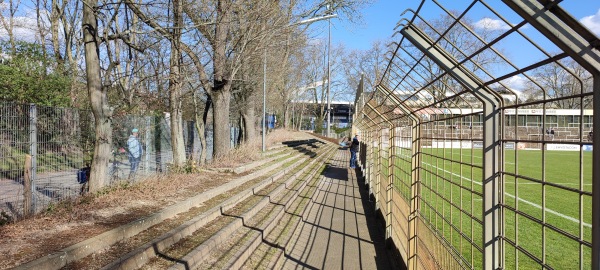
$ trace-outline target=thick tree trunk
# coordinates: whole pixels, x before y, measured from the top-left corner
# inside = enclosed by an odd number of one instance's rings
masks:
[[[214,104],[213,109],[213,123],[214,127],[213,140],[213,157],[219,157],[227,154],[230,150],[230,129],[229,125],[230,107],[230,102],[231,94],[229,90],[229,85],[223,87],[220,91],[213,91],[212,100]]]
[[[243,113],[245,134],[244,138],[246,142],[252,141],[256,138],[257,134],[256,129],[256,120],[257,120],[254,106],[248,104],[245,109]]]
[[[112,127],[111,118],[112,112],[108,103],[107,90],[102,87],[98,44],[97,33],[97,19],[94,11],[98,3],[94,0],[84,0],[83,17],[82,25],[84,38],[87,85],[88,93],[95,122],[95,143],[89,183],[89,187],[91,192],[97,191],[104,186],[108,173],[108,164],[110,157],[112,142]]]
[[[299,115],[299,119],[296,125],[295,129],[297,130],[301,130],[302,128],[303,117],[305,109],[305,105],[303,104],[301,107]]]
[[[175,85],[169,87],[170,93],[170,108],[171,140],[173,152],[173,164],[176,166],[181,166],[185,163],[186,159],[185,154],[185,146],[183,136],[183,125],[181,105],[181,84]],[[179,89],[172,89],[177,88]]]
[[[181,75],[181,30],[183,9],[182,8],[182,0],[173,0],[174,11],[173,12],[173,38],[171,42],[170,72],[169,85],[170,110],[171,114],[171,140],[173,152],[173,164],[176,166],[182,166],[186,161],[184,140],[183,135],[182,110],[181,109],[182,88]]]
[[[290,106],[288,101],[286,100],[284,103],[283,109],[284,121],[283,127],[286,129],[288,129],[290,125]]]
[[[195,124],[196,128],[201,144],[201,151],[199,159],[199,164],[203,166],[206,162],[207,154],[207,143],[205,134],[206,128],[206,124],[208,115],[211,105],[211,100],[210,96],[208,96],[204,109],[203,115],[200,115],[199,110],[197,103],[198,98],[196,92],[194,92],[195,119]]]
[[[204,165],[206,162],[206,156],[207,152],[206,147],[207,145],[205,133],[205,123],[201,121],[199,115],[196,115],[195,120],[195,127],[199,136],[200,141],[201,145],[201,151],[198,162],[200,165]]]
[[[213,123],[214,127],[213,138],[213,157],[219,157],[227,154],[230,150],[230,135],[229,124],[231,91],[231,81],[227,72],[227,54],[226,54],[229,25],[229,15],[228,6],[229,2],[224,0],[217,0],[217,21],[215,25],[215,35],[213,44],[213,73],[214,71],[213,88],[210,94],[213,102]]]

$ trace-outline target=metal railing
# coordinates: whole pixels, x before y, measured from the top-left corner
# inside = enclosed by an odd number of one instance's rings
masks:
[[[592,106],[600,93],[600,40],[566,13],[559,1],[524,0],[499,2],[478,0],[458,4],[446,7],[438,1],[423,0],[400,21],[385,74],[375,89],[361,89],[355,105],[354,131],[362,134],[360,162],[376,206],[386,221],[386,237],[393,243],[409,269],[597,269],[600,265],[600,207],[599,188],[600,175],[594,169],[600,165],[600,153],[593,151],[594,133],[600,129]],[[509,42],[529,50],[527,61],[512,58],[503,53]],[[502,30],[487,31],[471,21],[473,14],[503,25]],[[509,22],[499,10],[515,12],[521,20]],[[511,83],[515,79],[522,79],[524,87],[516,90]],[[546,49],[549,44],[561,51],[549,53]],[[534,29],[523,30],[524,25],[531,25]],[[456,12],[455,5],[464,6]],[[550,76],[561,80],[549,81]],[[522,93],[531,93],[525,99]]]
[[[94,134],[93,117],[90,111],[71,108],[63,108],[39,106],[31,104],[17,104],[9,102],[0,102],[0,210],[3,214],[2,218],[8,216],[14,219],[21,219],[25,214],[25,201],[29,206],[28,213],[39,213],[54,203],[81,195],[83,186],[82,172],[91,162],[94,143]],[[133,115],[121,115],[113,117],[113,146],[106,183],[110,185],[123,181],[136,181],[148,176],[167,172],[168,166],[172,161],[171,133],[166,113],[153,116]],[[201,150],[199,137],[192,121],[184,121],[184,138],[187,157],[197,157]],[[138,139],[143,148],[137,170],[132,174],[127,142],[134,128],[138,130]],[[208,160],[212,155],[212,130],[206,130]],[[239,129],[232,127],[231,134],[232,147],[236,146]],[[26,173],[29,173],[31,185],[24,183]],[[31,161],[26,172],[26,159],[29,155]]]

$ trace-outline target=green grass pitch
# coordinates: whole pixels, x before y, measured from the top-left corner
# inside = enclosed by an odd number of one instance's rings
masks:
[[[592,152],[524,150],[505,150],[501,164],[500,185],[503,190],[501,223],[505,261],[504,269],[540,269],[540,263],[555,269],[589,269],[591,260],[591,214]],[[437,229],[454,248],[454,252],[461,254],[466,268],[480,269],[482,265],[482,215],[483,198],[482,179],[483,149],[441,149],[423,148],[421,154],[420,176],[421,192],[421,215],[433,228]],[[410,149],[396,148],[392,159],[388,158],[389,154],[387,149],[382,149],[380,163],[381,172],[385,177],[390,170],[388,162],[393,161],[394,182],[395,186],[405,198],[409,198],[411,181]]]

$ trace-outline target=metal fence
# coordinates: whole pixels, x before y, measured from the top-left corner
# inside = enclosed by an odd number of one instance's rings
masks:
[[[600,90],[600,40],[567,13],[562,5],[569,1],[506,0],[502,1],[444,1],[422,0],[400,21],[396,38],[389,55],[390,60],[382,79],[375,89],[361,89],[357,101],[354,128],[362,137],[360,162],[376,206],[386,221],[386,235],[410,269],[599,269],[600,263],[600,209],[599,186],[600,176],[594,168],[599,168],[600,155],[592,150],[600,124],[593,117]],[[469,19],[475,14],[502,25],[502,30],[481,29]],[[505,52],[508,43],[528,50],[528,59],[518,59]],[[521,89],[514,89],[515,78],[523,82]]]
[[[67,108],[61,108],[0,102],[0,212],[17,219],[23,216],[26,193],[24,180],[26,156],[31,156],[31,203],[34,212],[40,212],[53,203],[80,195],[82,190],[81,171],[91,163],[94,144],[94,134],[93,117],[90,111]],[[150,175],[166,172],[172,160],[171,135],[168,114],[160,114],[152,116],[126,115],[113,117],[113,147],[107,177],[109,186],[123,180],[134,181]],[[143,149],[138,169],[135,174],[131,174],[126,142],[134,128],[139,130],[139,140]],[[184,121],[184,138],[187,157],[197,157],[201,150],[201,146],[198,134],[192,121]],[[212,155],[212,130],[208,129],[206,132],[208,160]],[[231,127],[232,147],[236,146],[239,129]]]

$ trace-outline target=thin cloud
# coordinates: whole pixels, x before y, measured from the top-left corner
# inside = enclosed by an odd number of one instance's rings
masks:
[[[581,23],[592,31],[596,36],[600,36],[600,8],[597,13],[593,15],[584,17],[580,20]]]
[[[15,39],[28,42],[34,42],[38,40],[39,34],[38,26],[37,21],[37,14],[32,10],[28,10],[24,16],[16,16],[13,18],[14,24],[12,32],[15,38]],[[5,41],[9,39],[8,32],[0,23],[0,40]],[[46,19],[42,19],[42,23],[43,27],[47,28],[49,24]],[[0,5],[0,9],[2,8]]]
[[[529,80],[524,77],[524,76],[520,75],[516,75],[502,81],[503,84],[510,89],[514,91],[521,91],[525,89],[526,85]],[[500,84],[495,84],[491,86],[500,87]]]
[[[512,27],[503,21],[498,19],[486,18],[484,18],[480,20],[476,22],[475,22],[474,26],[479,29],[492,30],[508,30]]]

